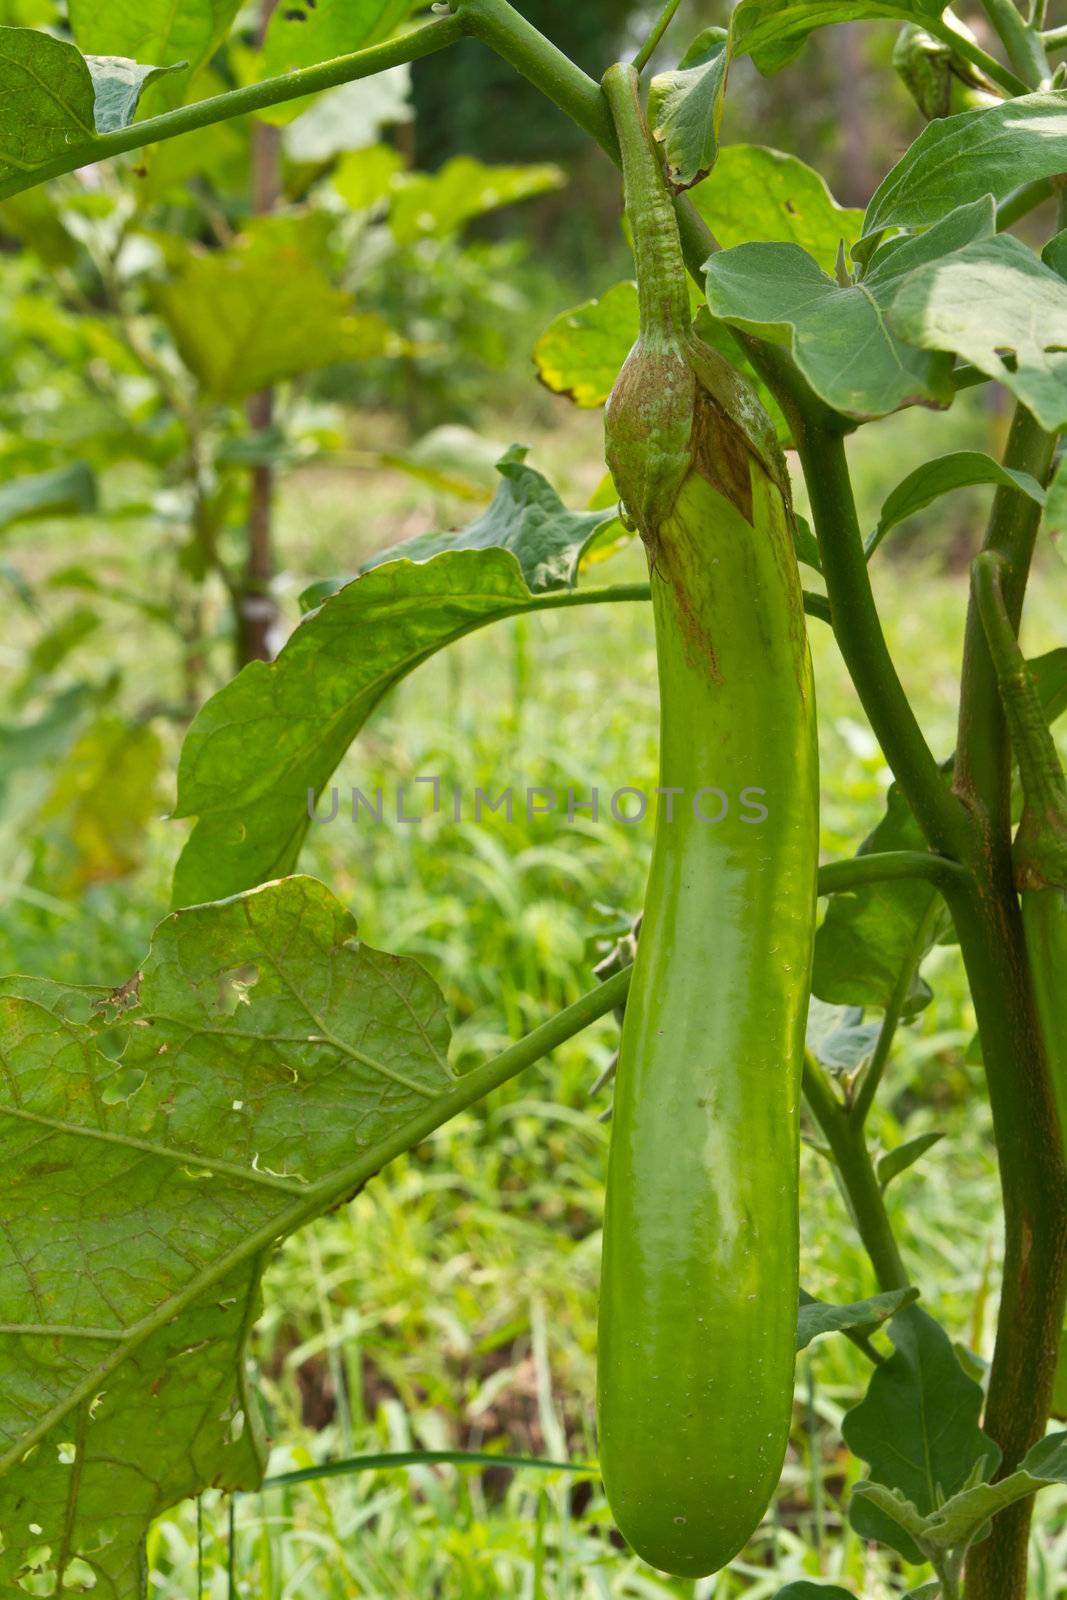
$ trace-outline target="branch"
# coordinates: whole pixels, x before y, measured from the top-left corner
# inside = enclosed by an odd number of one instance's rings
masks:
[[[634,59],[633,66],[639,74],[643,73],[667,31],[677,12],[681,0],[666,0],[666,4],[644,44]]]
[[[810,1109],[834,1157],[837,1173],[862,1242],[871,1260],[880,1288],[886,1292],[910,1286],[910,1280],[895,1240],[882,1192],[861,1125],[850,1121],[845,1107],[834,1093],[827,1076],[808,1052],[805,1057],[803,1091]]]
[[[1037,89],[1049,79],[1050,69],[1041,35],[1027,24],[1013,0],[982,0],[982,7],[1005,49],[1011,62],[1023,81],[1024,88]]]
[[[29,171],[0,180],[0,201],[65,173],[217,123],[370,76],[422,58],[457,41],[464,31],[459,17],[443,17],[384,44],[226,92],[156,116],[72,146],[60,156]]]
[[[966,876],[965,871],[958,863],[932,853],[901,850],[860,854],[852,858],[826,864],[818,870],[818,892],[820,896],[844,892],[873,883],[913,879],[924,880],[942,889]]]

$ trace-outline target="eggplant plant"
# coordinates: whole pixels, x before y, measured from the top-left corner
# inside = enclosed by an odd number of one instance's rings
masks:
[[[678,0],[668,0],[633,62],[590,79],[505,0],[448,0],[417,20],[405,0],[287,7],[278,71],[197,99],[181,93],[178,56],[202,70],[234,23],[236,0],[109,10],[70,0],[74,35],[102,54],[30,27],[0,29],[0,200],[77,170],[349,85],[476,38],[532,82],[620,167],[636,278],[561,316],[537,342],[541,380],[585,406],[602,405],[618,509],[571,511],[518,447],[503,458],[494,502],[467,530],[412,540],[351,578],[320,584],[275,662],[254,662],[202,706],[182,747],[176,815],[197,819],[175,870],[173,903],[140,969],[108,991],[12,977],[0,989],[0,1142],[7,1193],[0,1300],[0,1571],[10,1592],[140,1594],[149,1522],[184,1495],[260,1484],[265,1460],[244,1355],[266,1257],[280,1239],[357,1193],[385,1164],[599,1018],[626,1007],[615,1089],[600,1318],[599,1430],[607,1495],[622,1534],[661,1572],[705,1577],[743,1551],[772,1497],[789,1433],[795,1349],[845,1331],[871,1358],[869,1388],[841,1423],[844,1444],[865,1470],[849,1498],[852,1529],[888,1550],[900,1591],[945,1600],[1025,1600],[1034,1499],[1067,1476],[1061,1349],[1067,1279],[1064,775],[1049,726],[1067,705],[1067,647],[1027,661],[1018,636],[1039,530],[1061,526],[1067,479],[1055,449],[1067,422],[1067,89],[1054,62],[1067,30],[1000,0],[961,20],[937,0],[743,0],[646,85],[651,62],[669,52]],[[661,694],[661,809],[641,928],[585,997],[493,1059],[457,1077],[441,990],[416,962],[365,946],[346,907],[297,867],[319,796],[386,692],[450,643],[507,616],[649,602]],[[894,1232],[889,1184],[929,1150],[929,1139],[875,1162],[868,1126],[899,1026],[926,1003],[921,963],[940,938],[958,940],[973,1000],[1000,1164],[1004,1227],[997,1339],[988,1371],[952,1343]],[[859,211],[845,209],[795,156],[718,142],[733,61],[790,71],[813,30],[858,19],[902,25],[897,62],[930,122]],[[871,565],[897,525],[961,486],[994,490],[968,607],[956,751],[932,750],[898,674],[871,587]],[[852,857],[817,865],[818,802],[808,626],[831,629],[893,780],[883,819]],[[895,487],[869,533],[860,526],[849,470],[849,436],[908,406],[946,410],[962,389],[997,384],[1015,407],[1003,459],[971,451],[935,456]],[[798,1131],[802,1097],[869,1257],[880,1294],[831,1306],[798,1289]],[[648,583],[585,582],[586,556],[623,524],[645,543]],[[802,1031],[809,998],[881,1013],[829,1052],[818,1027]],[[851,1600],[848,1589],[800,1580],[778,1600]],[[797,514],[782,451],[796,453],[812,519]],[[748,813],[708,812],[728,797],[708,765],[743,787]],[[1046,200],[1059,214],[1044,243],[1033,227]],[[137,121],[142,90],[160,107]],[[1015,768],[1025,801],[1016,832]]]

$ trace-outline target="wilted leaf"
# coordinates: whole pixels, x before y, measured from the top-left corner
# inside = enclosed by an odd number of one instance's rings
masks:
[[[833,1305],[808,1296],[801,1302],[798,1315],[797,1351],[804,1349],[815,1339],[827,1333],[853,1331],[859,1329],[870,1331],[887,1322],[905,1307],[918,1299],[919,1289],[911,1287],[872,1296],[862,1301],[843,1305]]]
[[[77,1020],[67,988],[18,980],[0,1001],[4,1082],[0,1092],[2,1156],[10,1196],[0,1285],[3,1380],[0,1390],[0,1576],[11,1594],[34,1566],[57,1594],[75,1558],[91,1565],[100,1595],[130,1600],[141,1593],[141,1542],[152,1518],[177,1500],[209,1486],[252,1488],[264,1471],[255,1400],[247,1394],[243,1347],[258,1310],[260,1273],[278,1239],[348,1196],[397,1148],[397,1135],[447,1101],[456,1081],[446,1062],[449,1030],[439,989],[418,964],[362,946],[349,913],[319,883],[295,878],[239,899],[174,915],[161,924],[141,974]],[[116,1026],[129,1034],[121,1061],[102,1054],[96,1036]]]
[[[730,58],[728,31],[722,28],[708,27],[695,39],[676,70],[655,76],[650,87],[648,111],[652,133],[661,142],[666,159],[668,180],[676,190],[687,190],[704,178],[715,164]]]
[[[308,794],[319,794],[379,700],[401,678],[446,645],[485,624],[567,598],[566,588],[553,594],[534,592],[531,582],[547,587],[571,582],[582,550],[604,514],[568,512],[542,477],[511,458],[493,506],[450,548],[423,563],[390,558],[339,590],[297,628],[274,664],[252,663],[201,709],[186,738],[179,767],[177,815],[199,817],[177,867],[174,894],[177,905],[231,893],[291,870],[309,827]],[[496,539],[495,547],[463,547],[471,537]]]
[[[144,90],[160,78],[184,69],[186,62],[164,67],[150,66],[120,56],[86,56],[95,91],[94,114],[96,131],[102,135],[128,126],[134,119]]]
[[[851,246],[860,236],[864,213],[839,206],[821,175],[794,156],[759,145],[740,144],[721,147],[714,171],[693,192],[691,198],[724,250],[750,242],[794,243],[807,252],[827,274],[833,274],[840,245]]]
[[[639,314],[636,284],[628,280],[610,287],[599,299],[591,299],[553,319],[534,347],[534,358],[541,381],[553,392],[566,395],[582,408],[594,408],[604,404],[639,332]]]
[[[851,1071],[869,1058],[881,1030],[880,1022],[864,1022],[863,1008],[828,1004],[813,995],[809,1004],[806,1028],[806,1046],[821,1064],[837,1071]]]

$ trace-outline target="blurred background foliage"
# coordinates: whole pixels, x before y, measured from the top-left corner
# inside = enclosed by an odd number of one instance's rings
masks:
[[[615,173],[535,92],[474,43],[267,122],[227,124],[0,204],[0,896],[0,961],[6,969],[113,985],[133,972],[162,913],[185,825],[166,820],[181,737],[198,705],[245,660],[270,655],[298,620],[300,590],[405,537],[470,521],[492,494],[494,460],[517,439],[575,507],[602,488],[601,421],[536,384],[531,350],[551,319],[630,274]],[[608,1099],[591,1091],[616,1044],[607,1021],[395,1165],[353,1203],[286,1245],[273,1264],[253,1362],[277,1472],[380,1449],[487,1449],[583,1460],[592,1455],[593,1334]],[[594,1479],[491,1468],[369,1472],[184,1508],[157,1524],[149,1549],[154,1594],[280,1597],[767,1597],[792,1576],[836,1577],[875,1600],[919,1581],[868,1552],[842,1518],[847,1472],[836,1424],[865,1377],[852,1346],[826,1340],[800,1366],[795,1435],[779,1500],[744,1560],[700,1585],[660,1579],[621,1550]],[[442,982],[457,1025],[457,1062],[467,1066],[579,995],[640,901],[652,829],[522,815],[513,820],[314,829],[305,862],[354,908],[367,939],[420,957]],[[426,772],[460,788],[546,785],[563,794],[655,782],[655,672],[649,618],[639,606],[529,619],[472,638],[389,695],[336,780],[388,792]],[[988,1356],[995,1292],[997,1189],[971,1011],[955,950],[944,946],[926,962],[935,1000],[903,1032],[874,1128],[883,1149],[938,1129],[949,1138],[893,1191],[906,1259],[960,1344]],[[742,62],[731,81],[723,138],[788,149],[823,172],[840,202],[859,206],[922,124],[890,67],[895,28],[878,24],[816,33],[794,70],[767,81]],[[875,584],[902,673],[936,751],[952,749],[966,563],[977,542],[988,491],[972,490],[910,520],[879,553]],[[880,817],[888,775],[829,636],[815,623],[826,856],[849,854]],[[856,435],[849,448],[866,527],[895,483],[936,449],[998,449],[1006,424],[1000,396],[980,388],[940,416],[911,410]],[[811,1148],[804,1151],[804,1283],[813,1293],[850,1301],[874,1287],[828,1168]],[[612,0],[525,0],[522,10],[593,74],[638,40],[657,7]],[[270,33],[272,6],[254,3],[183,93],[195,98],[290,63]],[[1031,654],[1062,643],[1064,571],[1044,545],[1026,639]],[[1065,1593],[1064,1495],[1034,1547],[1034,1597]],[[686,0],[660,55],[669,64],[699,27],[727,20],[726,0]],[[0,0],[0,23],[68,29],[66,7],[46,0]],[[78,44],[106,50],[121,12],[92,7]],[[639,578],[640,553],[625,545],[597,575]]]

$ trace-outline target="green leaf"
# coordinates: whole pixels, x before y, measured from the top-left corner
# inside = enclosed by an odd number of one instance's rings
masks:
[[[89,68],[78,48],[68,42],[31,29],[0,27],[0,179],[25,174],[95,137],[94,107],[95,92]]]
[[[155,289],[157,307],[170,328],[182,359],[211,400],[230,401],[331,363],[365,358],[387,352],[396,341],[378,316],[351,311],[348,296],[329,281],[316,249],[317,219],[310,215],[303,219],[283,217],[260,219],[229,248],[203,253],[189,246],[174,277]]]
[[[554,165],[492,166],[468,156],[455,156],[434,174],[414,174],[396,182],[389,224],[398,243],[406,245],[427,237],[445,238],[458,232],[469,222],[494,210],[564,187],[566,179],[561,169]]]
[[[909,1561],[916,1562],[926,1558],[926,1536],[930,1522],[901,1491],[878,1482],[865,1480],[854,1486],[849,1516],[855,1528],[869,1538],[875,1538],[895,1549]]]
[[[808,253],[829,276],[834,274],[840,244],[851,246],[861,235],[863,212],[839,206],[821,175],[796,157],[771,148],[748,144],[724,145],[712,174],[697,186],[690,197],[724,249],[751,242],[795,243]]]
[[[258,1310],[260,1273],[277,1242],[306,1221],[349,1197],[417,1116],[445,1099],[457,1082],[446,1061],[450,1033],[440,990],[418,964],[361,945],[351,915],[324,887],[308,879],[292,879],[239,899],[170,916],[160,925],[141,973],[98,1005],[89,1023],[71,1019],[70,991],[38,980],[0,999],[0,1045],[5,1063],[0,1113],[6,1181],[17,1202],[7,1223],[0,1311],[5,1380],[0,1401],[0,1521],[5,1529],[0,1575],[11,1594],[34,1566],[43,1571],[44,1592],[64,1593],[62,1569],[76,1559],[93,1567],[101,1594],[130,1597],[140,1594],[141,1541],[151,1519],[177,1500],[207,1487],[254,1488],[265,1467],[255,1401],[246,1388],[244,1344]],[[129,1035],[121,1061],[103,1055],[96,1036],[116,1026]]]
[[[810,32],[827,25],[864,19],[885,19],[917,23],[938,22],[945,8],[945,0],[742,0],[731,17],[734,54],[752,54],[758,68],[765,73],[772,73],[796,57]]]
[[[390,36],[418,6],[414,0],[296,0],[274,8],[264,45],[257,62],[260,77],[277,76],[366,48]],[[403,68],[380,79],[344,86],[310,100],[306,98],[262,109],[258,114],[262,120],[282,127],[319,111],[327,101],[326,117],[345,105],[358,118],[361,100],[376,99],[380,89],[399,81],[407,91],[407,71]]]
[[[798,1313],[797,1351],[804,1349],[815,1339],[826,1334],[860,1329],[870,1331],[887,1322],[904,1308],[918,1299],[918,1288],[910,1287],[873,1296],[861,1301],[843,1305],[833,1305],[808,1296],[803,1299]]]
[[[932,919],[931,910],[940,897],[937,890],[922,880],[905,880],[866,885],[830,896],[826,915],[816,935],[812,990],[820,999],[841,1005],[887,1008],[906,965],[915,965],[915,956],[931,949],[949,920],[947,912],[939,919]],[[888,789],[885,815],[861,846],[858,855],[895,850],[925,850],[925,841],[896,782]],[[933,995],[924,980],[916,975],[904,1004],[903,1017],[914,1016],[928,1004]],[[916,950],[925,923],[924,950]]]
[[[174,80],[157,98],[157,104],[179,105],[192,80],[225,40],[240,6],[240,0],[147,0],[69,0],[68,13],[71,30],[80,49],[90,54],[124,57],[136,62],[153,62],[161,68],[187,64],[188,76]]]
[[[512,456],[504,459],[502,482],[491,508],[450,548],[423,563],[390,559],[342,588],[301,624],[273,664],[253,663],[203,706],[187,734],[180,759],[176,815],[199,817],[177,867],[174,894],[177,905],[229,894],[290,871],[309,828],[308,795],[318,795],[381,698],[405,675],[449,643],[486,624],[536,608],[548,598],[529,584],[564,584],[575,571],[583,548],[605,518],[603,513],[569,514],[545,480]],[[483,547],[488,533],[497,541],[494,548]]]
[[[261,64],[263,77],[276,76],[356,51],[386,38],[417,8],[413,0],[287,0],[274,10],[263,47]]]
[[[882,1027],[879,1022],[865,1023],[863,1008],[832,1005],[812,996],[809,1004],[806,1028],[806,1045],[820,1063],[836,1071],[851,1071],[869,1058]]]
[[[773,1600],[854,1600],[853,1594],[836,1585],[826,1585],[802,1580],[791,1583],[777,1592]]]
[[[599,299],[591,299],[553,319],[534,346],[534,359],[540,379],[553,393],[568,395],[582,409],[603,406],[639,332],[639,315],[636,283],[628,281],[611,286]]]
[[[891,1321],[888,1332],[896,1348],[893,1356],[874,1371],[865,1398],[845,1416],[841,1431],[849,1448],[869,1465],[871,1482],[898,1492],[924,1516],[937,1509],[943,1500],[967,1486],[976,1469],[990,1477],[1001,1459],[998,1447],[978,1426],[983,1397],[981,1387],[963,1372],[945,1331],[919,1307],[911,1306]],[[913,1533],[894,1525],[883,1509],[857,1494],[852,1501],[849,1518],[860,1536],[880,1539],[914,1562],[922,1558]]]
[[[868,558],[872,555],[890,530],[925,508],[944,495],[962,487],[988,484],[1016,488],[1040,505],[1045,504],[1045,491],[1032,475],[1003,466],[992,457],[977,451],[961,451],[940,456],[920,466],[897,485],[884,502],[878,525],[867,542]]]
[[[403,160],[399,153],[389,145],[379,143],[368,147],[346,151],[332,174],[331,183],[344,202],[354,211],[361,212],[373,208],[389,195],[394,178],[403,170]]]
[[[185,69],[187,63],[181,62],[165,67],[146,66],[123,56],[86,56],[95,92],[94,111],[95,129],[100,134],[114,132],[133,123],[143,91],[159,78]]]
[[[95,476],[89,464],[77,462],[69,466],[15,480],[0,486],[0,532],[19,522],[32,519],[71,516],[93,512],[97,505],[97,485]]]
[[[655,76],[650,86],[648,109],[651,131],[663,146],[669,183],[677,190],[690,189],[709,173],[715,164],[730,58],[728,30],[718,27],[708,27],[698,36],[684,56],[677,70]]]
[[[994,107],[964,112],[931,122],[878,187],[867,208],[863,232],[866,237],[892,227],[921,228],[936,222],[956,208],[990,194],[999,202],[1019,185],[1067,171],[1067,91],[1041,92],[1006,101]]]
[[[906,1141],[880,1157],[877,1163],[877,1175],[880,1184],[884,1190],[893,1179],[909,1169],[929,1150],[944,1138],[945,1134],[939,1131],[931,1131]]]
[[[862,282],[845,286],[833,281],[801,248],[787,244],[749,244],[718,253],[707,262],[707,301],[713,314],[770,341],[786,345],[816,392],[832,409],[863,421],[915,403],[946,405],[951,402],[950,355],[910,348],[895,325],[886,320],[902,290],[929,262],[936,262],[995,231],[993,204],[987,199],[958,211],[923,235],[905,239],[875,258]]]
[[[450,550],[512,550],[532,594],[573,587],[577,580],[579,566],[587,545],[607,519],[602,510],[570,512],[545,477],[526,464],[527,448],[515,444],[496,465],[501,481],[492,503],[481,516],[459,533],[421,535],[391,546],[368,559],[359,569],[362,574],[389,562],[401,560],[422,563]]]
[[[954,1495],[929,1517],[924,1535],[927,1547],[935,1550],[966,1549],[986,1532],[990,1521],[998,1512],[1048,1486],[1067,1483],[1067,1432],[1046,1437],[1029,1452],[1020,1469],[995,1483],[983,1482]]]
[[[110,715],[99,720],[78,739],[56,771],[48,797],[38,811],[40,876],[50,892],[74,897],[96,884],[119,880],[135,871],[142,863],[147,826],[159,812],[157,785],[162,758],[160,739],[148,724],[131,724]]]
[[[1007,387],[1050,432],[1067,425],[1067,284],[1018,239],[1003,234],[984,239],[907,274],[888,308],[889,325],[899,337],[922,349],[955,353]]]

